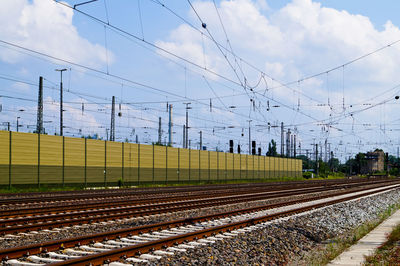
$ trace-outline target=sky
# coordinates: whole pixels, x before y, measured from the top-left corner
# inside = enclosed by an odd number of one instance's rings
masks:
[[[399,101],[394,98],[400,94],[400,71],[397,66],[400,59],[400,19],[396,13],[400,6],[398,1],[333,0],[323,1],[299,0],[234,0],[230,1],[100,0],[81,5],[85,1],[21,0],[4,0],[0,14],[0,113],[0,129],[17,130],[17,119],[21,132],[33,132],[36,127],[36,115],[39,76],[44,77],[44,126],[48,134],[59,134],[60,74],[56,69],[67,69],[63,74],[64,102],[64,135],[79,137],[96,134],[105,140],[109,134],[112,96],[116,96],[116,141],[136,141],[149,144],[158,141],[158,123],[161,116],[163,143],[168,139],[168,105],[172,104],[173,130],[173,146],[182,147],[182,128],[185,123],[185,103],[189,103],[189,138],[191,148],[199,148],[199,131],[203,133],[203,145],[209,149],[227,151],[230,138],[247,153],[249,146],[249,124],[251,137],[265,154],[269,142],[273,139],[281,146],[280,125],[284,122],[284,130],[296,135],[297,153],[312,154],[316,143],[322,148],[323,158],[327,146],[342,161],[360,152],[365,152],[380,148],[396,156],[400,144]]]

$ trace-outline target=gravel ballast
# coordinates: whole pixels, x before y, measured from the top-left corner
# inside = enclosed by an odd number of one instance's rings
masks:
[[[200,265],[208,264],[229,265],[233,264],[242,265],[250,264],[253,265],[280,265],[289,263],[295,261],[318,245],[330,239],[344,234],[367,222],[378,218],[380,213],[388,208],[395,203],[399,202],[400,198],[400,188],[389,192],[344,203],[337,204],[302,215],[298,215],[290,218],[270,223],[264,227],[245,234],[241,234],[231,239],[225,239],[205,247],[187,250],[187,252],[175,255],[171,257],[164,257],[156,264],[185,265],[189,264]]]

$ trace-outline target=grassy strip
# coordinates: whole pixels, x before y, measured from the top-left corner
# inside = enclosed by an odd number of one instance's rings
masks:
[[[366,258],[365,265],[400,265],[400,249],[399,245],[400,237],[400,225],[398,225],[391,233],[388,237],[388,241],[376,250],[375,254],[371,255]]]
[[[85,189],[81,186],[71,187],[51,186],[49,187],[45,186],[41,186],[39,189],[36,185],[36,187],[11,187],[11,189],[5,188],[0,189],[0,194],[3,193],[19,193],[38,192],[43,192],[70,191],[74,191],[81,190]]]
[[[400,208],[400,203],[397,203],[390,206],[386,210],[379,214],[377,218],[372,221],[368,221],[345,235],[334,238],[329,241],[330,243],[321,246],[307,254],[302,260],[307,265],[325,265],[334,259],[344,251],[351,246],[355,244],[363,237],[371,231],[391,215]]]
[[[253,179],[231,180],[210,180],[174,182],[167,182],[169,183],[161,182],[156,183],[148,182],[140,183],[139,185],[127,186],[122,186],[123,188],[136,187],[142,188],[151,187],[162,187],[199,185],[222,184],[232,184],[255,183],[268,183],[279,182],[302,181],[308,181],[334,179],[345,179],[346,177],[335,175],[331,175],[326,178],[318,178],[308,179],[300,177],[280,177],[260,179]],[[0,193],[17,193],[40,192],[72,191],[82,190],[86,189],[82,185],[62,187],[60,186],[50,186],[42,185],[39,189],[37,186],[27,187],[11,187],[11,189],[5,188],[0,188]],[[92,187],[88,187],[89,189]]]

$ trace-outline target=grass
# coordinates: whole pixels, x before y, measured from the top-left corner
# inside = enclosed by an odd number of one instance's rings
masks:
[[[400,226],[399,224],[391,233],[388,237],[388,241],[376,250],[375,254],[367,257],[365,264],[368,265],[400,265]]]
[[[148,187],[161,187],[180,186],[201,185],[224,184],[239,184],[256,182],[259,183],[285,182],[296,181],[305,181],[333,179],[341,179],[336,176],[330,176],[327,178],[321,178],[307,179],[300,177],[281,177],[277,178],[255,179],[229,180],[205,180],[185,182],[173,182],[167,183],[159,182],[155,183],[149,182],[137,184],[130,186],[121,186],[125,188],[130,187],[139,187],[143,188]],[[53,186],[41,185],[41,187],[33,186],[29,187],[25,186],[17,187],[14,186],[9,189],[6,187],[0,188],[0,193],[19,193],[40,192],[73,191],[82,190],[86,189],[81,185],[75,186]],[[110,187],[116,187],[116,185]]]
[[[356,228],[345,235],[344,236],[340,236],[330,240],[328,244],[323,245],[306,255],[303,259],[307,265],[325,265],[331,261],[339,255],[348,248],[353,245],[359,240],[371,231],[382,222],[386,219],[397,210],[400,208],[400,204],[398,203],[392,205],[384,211],[378,215],[378,216],[375,220],[367,222]]]
[[[40,188],[36,186],[37,187],[13,187],[13,185],[10,189],[8,188],[1,188],[0,190],[0,194],[5,193],[21,193],[38,192],[42,192],[71,191],[83,190],[85,188],[78,186],[74,187],[50,186],[46,186],[44,185],[40,187]]]

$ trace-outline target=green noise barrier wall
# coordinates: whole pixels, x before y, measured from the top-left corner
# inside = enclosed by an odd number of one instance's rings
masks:
[[[146,183],[208,182],[208,181],[273,179],[285,177],[302,177],[302,165],[301,160],[296,159],[225,153],[221,152],[185,149],[162,146],[126,143],[78,138],[56,136],[6,131],[0,131],[0,186],[39,185],[72,185],[95,186],[114,186],[121,182],[126,185],[133,185]]]

